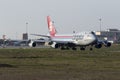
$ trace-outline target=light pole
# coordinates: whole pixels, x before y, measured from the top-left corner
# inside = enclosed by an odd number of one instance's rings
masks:
[[[101,24],[102,19],[101,18],[99,19],[100,23],[100,31],[101,33],[101,28],[102,22]]]
[[[26,40],[28,40],[28,22],[26,22],[26,34],[24,35]],[[27,46],[27,41],[26,44]]]
[[[28,22],[26,22],[26,35],[28,32]]]

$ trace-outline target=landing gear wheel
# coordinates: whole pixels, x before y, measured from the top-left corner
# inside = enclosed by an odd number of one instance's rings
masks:
[[[82,47],[81,49],[80,47],[80,50],[84,50],[86,49]]]
[[[77,50],[77,48],[73,47],[72,50]]]
[[[94,48],[90,48],[90,51],[94,50],[92,49]]]

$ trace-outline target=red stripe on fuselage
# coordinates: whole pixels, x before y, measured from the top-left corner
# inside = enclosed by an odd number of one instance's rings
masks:
[[[54,36],[51,38],[72,38],[74,36]]]

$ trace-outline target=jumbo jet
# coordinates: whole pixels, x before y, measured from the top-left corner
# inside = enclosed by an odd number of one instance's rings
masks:
[[[80,49],[81,50],[85,50],[86,46],[90,46],[90,50],[93,50],[93,46],[95,46],[95,48],[101,48],[103,44],[104,45],[107,47],[110,47],[111,45],[111,43],[107,41],[99,41],[97,37],[93,31],[89,32],[82,32],[70,34],[57,34],[57,32],[53,23],[50,17],[51,16],[47,16],[47,21],[49,33],[49,35],[40,35],[34,34],[32,35],[47,37],[49,38],[49,45],[51,45],[51,47],[56,48],[61,48],[62,50],[67,49],[69,49],[76,50],[78,46]],[[31,44],[34,48],[36,44],[33,42],[31,42]]]

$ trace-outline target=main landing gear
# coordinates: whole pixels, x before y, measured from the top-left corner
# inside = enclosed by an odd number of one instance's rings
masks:
[[[85,50],[85,47],[81,47],[80,50]]]
[[[91,51],[94,49],[91,47],[90,50]]]
[[[63,50],[70,50],[71,49],[76,51],[78,49],[75,47],[70,47],[66,46],[68,47],[64,46],[61,46],[60,49]],[[81,52],[82,51],[85,51],[87,49],[84,47],[80,47]],[[94,49],[91,47],[88,49],[91,51]]]
[[[61,50],[69,50],[69,47],[65,47],[63,46],[62,45]]]
[[[77,48],[73,47],[72,50],[77,50]]]

